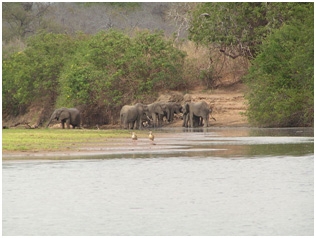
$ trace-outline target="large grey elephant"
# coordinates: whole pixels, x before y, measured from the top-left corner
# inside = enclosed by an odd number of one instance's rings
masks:
[[[61,122],[62,128],[65,129],[65,122],[68,130],[69,129],[71,124],[74,130],[75,127],[80,127],[81,119],[80,112],[78,109],[74,108],[58,108],[60,109],[56,109],[52,114],[46,127],[47,128],[52,121],[52,120],[56,119],[56,120]]]
[[[121,127],[123,126],[124,129],[134,129],[134,125],[135,125],[135,129],[141,129],[142,127],[142,118],[145,116],[143,115],[148,113],[148,106],[141,103],[138,103],[134,105],[124,105],[121,110],[120,113],[120,117]]]
[[[153,102],[155,103],[148,104],[148,114],[147,112],[148,117],[152,119],[153,126],[156,127],[160,126],[159,119],[158,121],[159,116],[165,115],[164,114],[164,110],[166,110],[164,105],[158,102]]]
[[[188,127],[188,122],[190,122],[190,127],[192,127],[196,126],[196,124],[200,125],[204,122],[204,127],[208,127],[209,125],[209,116],[211,112],[211,110],[209,106],[205,101],[200,101],[202,102],[190,103],[186,103],[183,107],[183,125],[184,127]],[[200,118],[200,120],[197,120],[196,116]]]

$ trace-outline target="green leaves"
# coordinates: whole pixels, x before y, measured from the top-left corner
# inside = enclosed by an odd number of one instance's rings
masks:
[[[82,105],[88,108],[97,107],[105,107],[111,110],[115,110],[124,104],[131,103],[136,99],[148,95],[153,95],[161,88],[173,89],[181,85],[182,70],[185,54],[172,46],[172,42],[164,38],[162,32],[151,33],[147,31],[137,32],[133,38],[119,31],[111,30],[91,36],[80,33],[73,37],[63,34],[41,33],[29,39],[28,46],[25,51],[12,55],[10,59],[3,62],[3,89],[4,109],[15,103],[25,107],[35,100],[46,101],[59,107],[71,107]]]
[[[191,24],[189,31],[189,39],[193,40],[194,42],[208,46],[211,44],[218,45],[216,46],[228,55],[231,50],[239,52],[231,55],[233,57],[237,55],[241,55],[251,59],[255,58],[259,51],[258,47],[262,42],[274,29],[278,29],[285,23],[294,19],[303,19],[307,8],[313,8],[313,3],[281,3],[271,2],[267,3],[253,2],[240,2],[236,3],[228,2],[213,3],[203,3],[199,5],[193,13]]]
[[[252,60],[252,65],[246,78],[249,90],[247,97],[249,104],[247,115],[250,121],[254,124],[262,126],[313,126],[313,94],[314,48],[313,44],[314,30],[313,20],[314,3],[275,3],[259,3],[255,2],[235,3],[201,3],[193,13],[191,25],[188,37],[197,43],[217,48],[227,56],[234,58],[242,56]]]
[[[279,30],[275,30],[264,42],[261,48],[261,52],[253,62],[247,80],[250,91],[246,96],[249,101],[248,116],[252,123],[267,126],[312,126],[314,118],[313,106],[314,96],[314,78],[313,73],[314,69],[313,42],[313,24],[311,20],[313,16],[312,12],[306,11],[305,19],[296,19],[288,24],[283,25]]]

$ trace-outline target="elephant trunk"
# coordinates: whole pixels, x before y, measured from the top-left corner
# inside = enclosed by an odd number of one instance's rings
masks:
[[[48,127],[53,119],[54,119],[55,115],[55,112],[50,118],[46,126],[47,129]]]
[[[46,126],[47,129],[50,123],[51,123],[52,119],[50,119]]]

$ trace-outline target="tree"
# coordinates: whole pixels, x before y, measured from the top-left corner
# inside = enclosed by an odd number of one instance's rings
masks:
[[[252,123],[263,126],[275,127],[304,126],[312,126],[314,118],[314,23],[313,6],[309,4],[309,8],[303,5],[300,9],[297,9],[298,16],[285,24],[279,29],[275,30],[265,39],[258,55],[253,61],[246,81],[250,92],[246,95],[249,102],[249,107],[247,113],[249,119]]]
[[[23,51],[18,52],[3,60],[3,110],[8,114],[24,113],[31,104],[39,104],[45,107],[54,105],[58,107],[82,107],[85,114],[84,118],[91,124],[101,124],[108,123],[116,117],[122,105],[133,103],[138,100],[144,101],[155,96],[156,91],[163,89],[175,89],[183,87],[182,72],[185,53],[173,47],[172,41],[165,39],[161,32],[138,31],[133,38],[118,30],[100,31],[92,36],[82,33],[78,33],[74,36],[41,32],[29,38],[27,42],[27,48]]]
[[[2,5],[2,17],[3,22],[2,23],[4,40],[7,41],[15,37],[20,38],[25,38],[29,33],[34,34],[41,26],[41,22],[45,13],[49,10],[50,3],[44,3],[36,2],[38,3],[26,2],[19,3],[9,2],[3,2]]]
[[[305,16],[300,16],[301,8],[310,8],[314,3],[280,3],[240,2],[236,3],[228,2],[222,2],[220,3],[203,3],[199,5],[193,13],[193,17],[189,31],[189,38],[199,44],[209,46],[210,44],[214,45],[224,54],[232,58],[236,58],[243,55],[249,59],[255,58],[258,51],[258,47],[269,33],[274,29],[278,29],[281,25],[294,18]]]
[[[70,53],[72,52],[76,45],[71,43],[73,42],[69,36],[60,34],[53,34],[41,33],[27,39],[28,46],[25,50],[13,54],[7,59],[3,60],[2,64],[3,68],[3,87],[2,91],[3,99],[3,106],[4,110],[17,110],[24,111],[32,102],[48,102],[48,104],[53,104],[57,97],[57,92],[59,84],[58,80],[60,72]]]

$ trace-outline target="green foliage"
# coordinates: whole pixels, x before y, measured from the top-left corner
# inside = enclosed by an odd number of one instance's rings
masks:
[[[66,59],[72,51],[73,46],[70,37],[66,35],[60,35],[41,33],[28,39],[28,47],[23,51],[15,53],[7,59],[3,61],[3,87],[2,92],[4,109],[15,110],[18,108],[23,109],[35,101],[41,99],[39,103],[46,101],[52,101],[56,100],[58,85],[58,77]]]
[[[249,101],[248,116],[251,122],[258,125],[275,127],[280,126],[312,126],[314,118],[314,38],[313,12],[313,8],[305,9],[304,18],[295,19],[291,22],[282,26],[279,30],[275,30],[264,42],[261,48],[261,52],[254,61],[247,78],[247,83],[250,90],[246,97]]]
[[[166,87],[171,89],[181,85],[181,68],[184,58],[184,54],[172,46],[171,42],[164,40],[161,33],[139,32],[134,38],[130,38],[124,34],[114,30],[107,32],[101,32],[92,37],[82,45],[63,70],[61,77],[62,87],[61,87],[63,98],[59,98],[62,102],[71,101],[71,104],[86,104],[116,106],[128,103],[144,94],[151,93],[158,89]]]
[[[172,42],[165,39],[161,32],[151,33],[147,31],[139,32],[132,38],[118,31],[112,30],[105,32],[100,32],[96,35],[90,36],[79,33],[73,37],[64,34],[40,33],[29,39],[27,48],[22,52],[14,54],[3,63],[3,110],[10,110],[28,106],[31,102],[38,101],[45,103],[54,104],[58,107],[72,107],[81,105],[85,107],[87,111],[93,108],[106,110],[112,115],[118,114],[119,108],[124,104],[131,103],[146,95],[152,95],[160,89],[174,89],[182,86],[182,70],[185,54],[172,46]],[[102,119],[109,115],[101,115]],[[95,116],[87,112],[90,117]]]
[[[217,45],[219,49],[227,55],[234,57],[241,55],[251,58],[255,57],[258,51],[258,47],[266,37],[273,29],[277,29],[283,24],[294,18],[297,19],[303,19],[305,10],[313,7],[313,3],[280,3],[240,2],[236,3],[230,2],[225,2],[215,3],[201,3],[192,14],[193,18],[189,31],[189,38],[199,44],[203,44],[207,46],[211,44]]]

